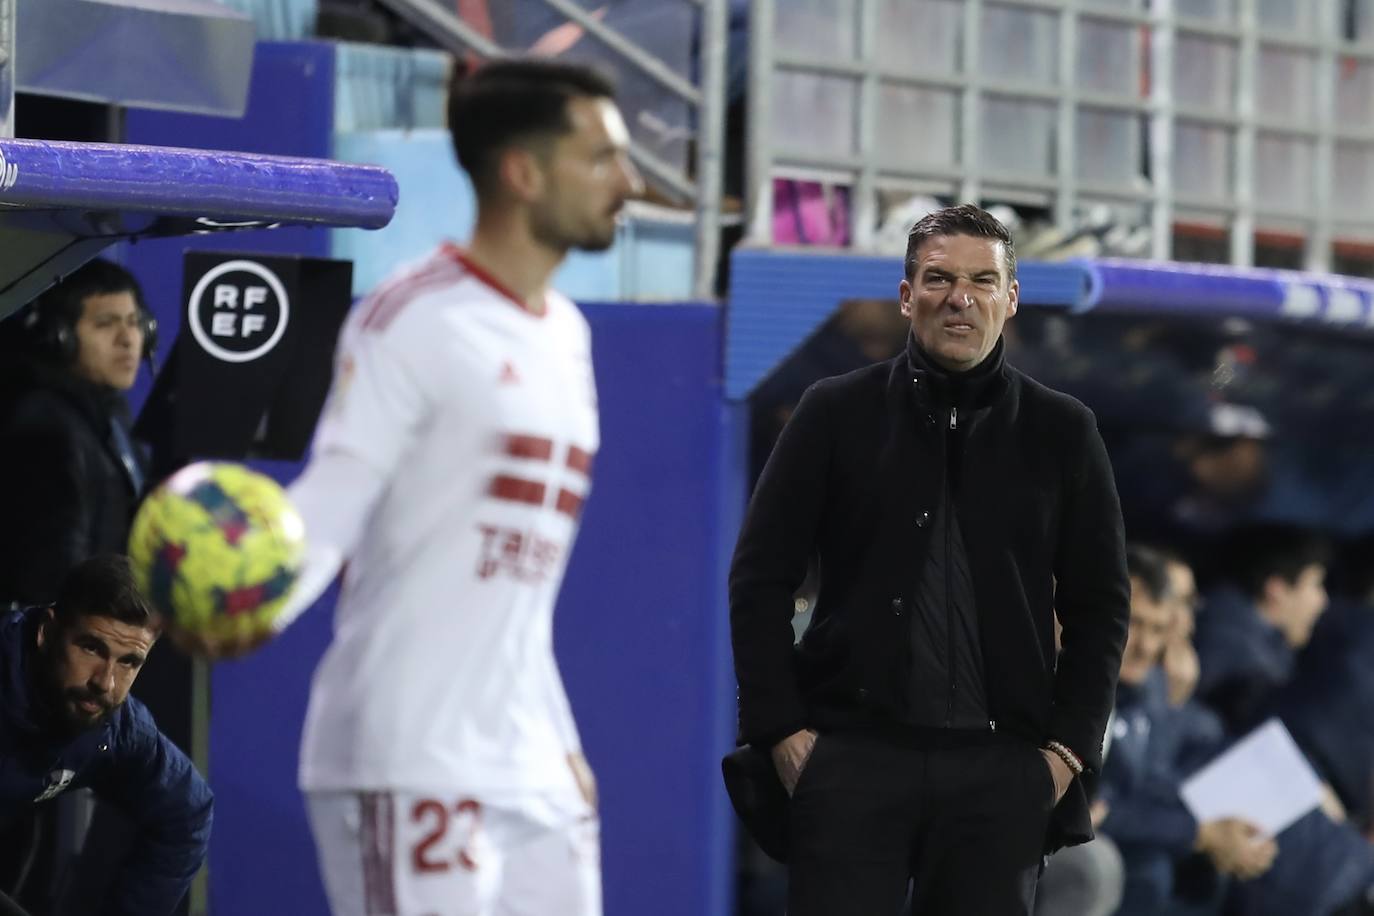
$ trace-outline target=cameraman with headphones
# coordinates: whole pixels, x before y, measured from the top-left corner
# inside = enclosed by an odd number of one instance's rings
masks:
[[[125,553],[129,526],[145,483],[145,461],[130,437],[130,413],[125,394],[134,384],[140,364],[154,353],[156,324],[145,306],[138,282],[126,269],[108,261],[94,259],[42,295],[29,309],[8,320],[11,344],[0,368],[0,558],[0,604],[32,605],[50,603],[64,574],[77,563],[98,553]]]

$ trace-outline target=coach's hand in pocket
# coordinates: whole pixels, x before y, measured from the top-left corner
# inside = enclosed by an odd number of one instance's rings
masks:
[[[781,781],[788,795],[792,795],[802,772],[812,754],[817,738],[817,732],[810,729],[804,729],[793,734],[774,745],[771,751],[772,760]]]
[[[1040,752],[1045,759],[1050,770],[1055,790],[1054,802],[1057,805],[1067,791],[1074,777],[1073,771],[1069,767],[1058,755],[1051,751],[1041,748]]]

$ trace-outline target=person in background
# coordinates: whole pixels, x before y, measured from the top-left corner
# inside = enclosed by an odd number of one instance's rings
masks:
[[[97,258],[76,269],[20,312],[0,324],[0,478],[6,482],[0,491],[0,557],[0,608],[51,604],[66,573],[95,554],[124,553],[133,516],[146,484],[148,468],[143,451],[132,439],[128,395],[144,363],[151,367],[156,346],[156,325],[137,279],[121,265]],[[30,885],[56,882],[69,855],[80,854],[88,888],[101,886],[95,873],[109,870],[128,844],[131,825],[120,813],[95,803],[88,792],[72,792],[33,815],[45,821],[37,828],[48,841],[30,872]],[[142,668],[135,695],[152,710],[165,734],[183,748],[190,748],[190,664],[183,656],[158,645]],[[34,827],[17,823],[11,829],[22,838],[32,834]],[[70,844],[57,840],[67,829],[74,835]]]
[[[126,557],[106,553],[80,562],[63,578],[53,604],[0,614],[0,820],[5,825],[84,786],[124,813],[134,826],[110,883],[76,865],[67,883],[74,885],[102,884],[100,897],[77,908],[51,902],[42,889],[30,884],[19,902],[42,913],[55,910],[115,916],[168,916],[182,900],[206,855],[212,822],[213,794],[184,753],[161,734],[145,706],[128,694],[160,633],[160,623],[137,588]],[[21,847],[3,856],[0,872],[16,866],[22,873],[31,850]],[[11,891],[24,875],[9,874],[3,891]]]
[[[1306,717],[1330,715],[1320,702],[1306,706],[1301,695],[1290,692],[1300,669],[1299,663],[1329,602],[1324,583],[1331,553],[1326,539],[1314,532],[1288,525],[1264,524],[1235,531],[1224,546],[1223,582],[1209,593],[1205,612],[1199,616],[1197,637],[1200,663],[1199,695],[1221,717],[1231,737],[1238,738],[1271,716],[1287,714],[1287,719],[1299,725],[1300,748],[1316,747]],[[1327,781],[1323,806],[1304,815],[1277,836],[1278,855],[1271,869],[1255,881],[1235,885],[1230,889],[1231,905],[1249,916],[1328,916],[1364,899],[1374,881],[1374,850],[1350,821],[1338,796]],[[1331,779],[1321,757],[1308,751],[1309,760],[1320,779]],[[1358,738],[1352,735],[1350,752],[1354,754]]]
[[[1182,900],[1176,891],[1175,870],[1197,852],[1217,874],[1249,880],[1267,871],[1278,849],[1255,825],[1235,818],[1198,823],[1181,800],[1180,788],[1187,773],[1180,767],[1177,710],[1170,704],[1167,681],[1159,666],[1167,643],[1176,628],[1177,607],[1171,596],[1171,580],[1165,556],[1149,548],[1133,545],[1126,554],[1131,580],[1131,623],[1118,686],[1110,753],[1102,771],[1101,798],[1107,810],[1101,829],[1118,844],[1125,864],[1126,879],[1121,914],[1135,916],[1218,911],[1225,888],[1224,882],[1212,881],[1201,899]]]
[[[64,575],[80,561],[100,553],[124,551],[130,524],[146,478],[143,457],[131,440],[127,393],[134,384],[141,363],[152,356],[155,327],[135,278],[118,264],[98,259],[84,265],[48,291],[23,312],[5,321],[5,357],[0,366],[0,480],[0,517],[8,521],[0,530],[0,603],[26,605],[51,602]]]
[[[1329,558],[1329,547],[1323,538],[1302,528],[1262,523],[1229,534],[1224,551],[1222,581],[1207,594],[1205,614],[1200,617],[1195,638],[1200,667],[1197,696],[1220,715],[1229,734],[1237,738],[1255,725],[1270,711],[1278,690],[1291,680],[1298,651],[1308,643],[1317,622],[1329,603],[1324,584]]]

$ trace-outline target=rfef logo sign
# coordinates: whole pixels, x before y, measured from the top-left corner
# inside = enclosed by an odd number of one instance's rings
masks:
[[[276,274],[261,264],[250,260],[231,260],[215,266],[198,281],[191,294],[188,305],[188,324],[195,339],[207,353],[225,362],[240,363],[255,360],[270,352],[283,336],[289,321],[290,305],[286,291]]]

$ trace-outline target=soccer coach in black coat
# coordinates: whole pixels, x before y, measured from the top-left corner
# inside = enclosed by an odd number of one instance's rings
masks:
[[[916,916],[1030,915],[1043,852],[1092,838],[1086,795],[1077,776],[1097,769],[1130,615],[1122,520],[1109,462],[1093,416],[1081,403],[1035,382],[1005,363],[1001,330],[1019,301],[1012,241],[1004,225],[979,208],[960,205],[927,215],[911,230],[899,300],[912,328],[906,352],[895,359],[813,385],[803,396],[761,475],[741,530],[728,583],[742,742],[766,749],[788,794],[789,916],[898,914],[911,881]],[[821,586],[813,621],[798,647],[793,645],[793,599],[813,556],[819,560]],[[1056,650],[1055,615],[1062,624],[1061,649]]]

